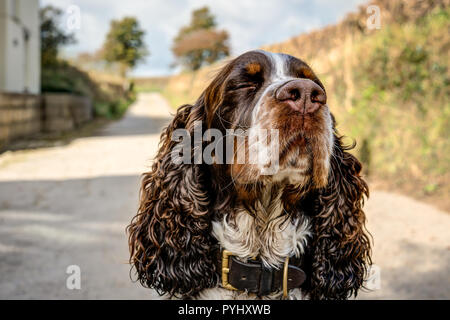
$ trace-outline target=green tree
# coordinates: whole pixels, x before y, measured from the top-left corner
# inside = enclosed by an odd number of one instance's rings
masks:
[[[43,67],[50,66],[54,66],[58,61],[58,52],[61,46],[76,43],[75,36],[71,33],[66,33],[60,26],[60,22],[62,14],[61,10],[52,6],[47,6],[40,9],[40,19],[41,23],[40,27],[41,45],[41,62]]]
[[[125,76],[128,70],[134,68],[140,61],[141,63],[149,53],[144,42],[145,31],[141,29],[140,25],[136,18],[132,17],[126,17],[121,20],[115,20],[111,21],[110,29],[103,46],[103,56],[106,61],[118,63],[120,67],[120,72],[122,76]]]
[[[217,25],[214,17],[210,12],[208,7],[203,7],[193,11],[190,24],[180,29],[179,33],[175,38],[172,50],[179,63],[188,69],[195,71],[205,64],[210,64],[229,55],[230,51],[228,43],[229,35],[225,30],[216,30]]]

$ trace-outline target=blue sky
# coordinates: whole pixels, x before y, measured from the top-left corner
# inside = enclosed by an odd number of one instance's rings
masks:
[[[100,48],[108,30],[110,20],[120,18],[124,16],[136,16],[146,32],[146,42],[151,54],[144,63],[141,64],[131,73],[136,76],[153,76],[169,74],[175,71],[169,67],[174,60],[171,51],[172,40],[182,26],[189,23],[191,10],[208,5],[217,19],[219,28],[225,28],[230,34],[230,41],[233,55],[268,44],[281,41],[293,36],[339,21],[347,13],[356,9],[359,5],[367,2],[367,0],[270,0],[130,0],[41,0],[41,6],[50,4],[60,8],[65,11],[71,5],[77,5],[81,12],[81,28],[75,32],[78,43],[65,48],[65,54],[71,56],[83,52],[93,52]]]

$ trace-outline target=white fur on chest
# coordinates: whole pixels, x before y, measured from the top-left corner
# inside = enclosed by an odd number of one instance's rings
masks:
[[[309,224],[306,218],[302,220],[298,219],[292,221],[285,215],[281,215],[283,209],[280,204],[275,204],[270,209],[269,215],[265,218],[260,216],[254,217],[243,209],[238,209],[235,220],[227,221],[226,215],[222,221],[213,222],[213,234],[219,242],[222,248],[231,252],[235,255],[244,260],[259,257],[266,266],[276,268],[280,268],[283,264],[286,257],[300,257],[306,247],[308,239],[311,233],[309,229]]]
[[[274,198],[267,194],[257,205],[257,215],[253,216],[243,208],[236,209],[235,218],[227,222],[227,215],[220,221],[213,222],[213,234],[219,242],[222,249],[226,249],[244,261],[251,258],[258,257],[266,266],[278,269],[282,267],[286,257],[300,257],[304,252],[311,235],[309,220],[305,217],[292,221],[285,213],[279,195]],[[204,290],[201,297],[211,299],[255,299],[254,295],[239,292],[235,292],[220,288]],[[299,289],[291,290],[289,295],[290,299],[304,299]],[[281,293],[276,293],[264,298],[271,299],[277,299],[281,298]]]

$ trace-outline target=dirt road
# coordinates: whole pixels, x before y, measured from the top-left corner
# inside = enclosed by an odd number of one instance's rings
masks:
[[[7,153],[0,156],[0,298],[26,299],[30,298],[69,299],[150,299],[155,297],[148,291],[129,281],[128,251],[124,229],[135,212],[138,198],[139,176],[148,167],[157,147],[160,130],[170,119],[170,110],[165,100],[159,94],[142,94],[123,119],[105,128],[92,137],[78,139],[67,145],[54,148]],[[368,227],[375,239],[374,260],[381,270],[381,290],[362,294],[360,298],[388,298],[399,299],[422,298],[450,298],[450,215],[404,196],[372,190],[372,195],[366,206],[369,222]],[[78,265],[81,271],[81,290],[69,290],[66,286],[66,270],[69,265]]]

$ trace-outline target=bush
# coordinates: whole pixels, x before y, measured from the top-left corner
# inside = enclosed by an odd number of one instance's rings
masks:
[[[41,90],[43,93],[47,92],[66,93],[85,96],[89,97],[93,101],[94,109],[94,115],[98,117],[115,118],[122,116],[128,107],[135,99],[135,94],[131,85],[129,90],[124,90],[122,85],[96,81],[87,73],[71,65],[64,61],[59,61],[54,67],[44,67],[42,71]]]
[[[352,95],[347,89],[343,94],[339,94],[339,70],[336,74],[328,75],[335,85],[328,88],[329,96],[336,102],[331,104],[337,119],[340,131],[358,140],[356,153],[364,163],[366,172],[376,177],[389,181],[393,184],[410,189],[416,189],[419,195],[444,194],[450,190],[449,178],[450,170],[450,97],[449,83],[448,54],[450,47],[450,37],[448,33],[450,26],[450,8],[436,10],[413,23],[393,24],[387,25],[372,35],[363,38],[354,45],[352,54],[351,83],[354,87]],[[344,103],[350,94],[350,105]],[[336,63],[344,65],[344,57]]]

